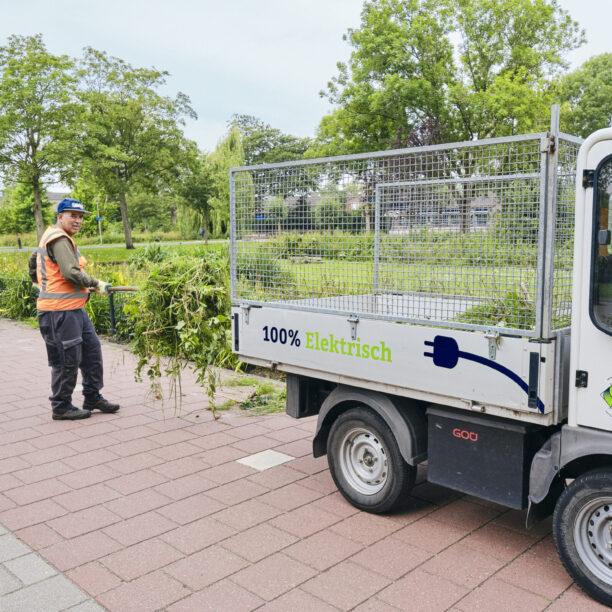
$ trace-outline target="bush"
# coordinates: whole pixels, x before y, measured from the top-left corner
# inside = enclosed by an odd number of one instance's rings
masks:
[[[136,250],[129,258],[129,263],[135,267],[140,269],[152,263],[159,263],[167,259],[170,255],[169,250],[158,244],[150,244],[141,249]]]
[[[124,308],[130,316],[134,331],[133,350],[139,358],[137,373],[139,377],[144,369],[152,384],[153,392],[158,396],[161,391],[160,381],[163,374],[170,376],[173,384],[175,402],[180,399],[181,370],[187,365],[187,360],[197,376],[197,381],[207,389],[214,414],[214,396],[216,381],[213,366],[235,365],[236,360],[231,350],[229,263],[225,254],[207,252],[201,257],[187,257],[175,258],[154,266],[136,298]]]
[[[0,277],[0,315],[11,319],[24,320],[36,316],[36,309],[37,293],[29,279],[16,277],[15,278],[5,277]]]

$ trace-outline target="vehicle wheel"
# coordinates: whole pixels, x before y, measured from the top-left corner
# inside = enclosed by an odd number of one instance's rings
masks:
[[[357,407],[342,413],[332,425],[327,444],[328,462],[333,479],[342,495],[355,507],[373,513],[382,513],[397,507],[403,498],[411,489],[415,481],[416,467],[408,465],[402,457],[394,435],[382,418],[368,408]]]
[[[604,468],[588,472],[574,480],[562,493],[555,508],[553,520],[553,534],[559,556],[569,574],[583,590],[592,597],[605,605],[612,606],[612,469]]]

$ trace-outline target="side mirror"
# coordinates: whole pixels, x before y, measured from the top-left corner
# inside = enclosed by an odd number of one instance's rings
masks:
[[[599,230],[598,235],[598,243],[601,247],[602,246],[610,245],[611,243],[612,232],[609,230]]]

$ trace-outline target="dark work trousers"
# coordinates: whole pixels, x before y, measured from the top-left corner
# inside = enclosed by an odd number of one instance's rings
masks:
[[[46,345],[48,361],[52,374],[50,401],[54,412],[61,413],[72,407],[72,396],[77,380],[77,371],[81,370],[84,396],[96,397],[103,385],[103,366],[101,345],[93,326],[85,310],[81,308],[76,310],[58,311],[39,311],[38,315],[40,331]]]

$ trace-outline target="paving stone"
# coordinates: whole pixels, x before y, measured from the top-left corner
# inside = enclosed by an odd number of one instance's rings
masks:
[[[504,562],[489,555],[486,555],[472,549],[461,542],[450,547],[423,564],[423,570],[440,576],[457,584],[470,588],[474,588],[490,577],[503,566]]]
[[[252,562],[258,561],[296,542],[297,538],[270,525],[263,524],[242,532],[225,540],[222,544],[222,546]]]
[[[306,505],[279,516],[271,520],[272,524],[296,536],[303,538],[322,530],[342,520],[338,516],[320,509]]]
[[[135,545],[116,552],[99,560],[103,565],[123,580],[128,581],[158,569],[182,558],[184,556],[174,548],[158,539],[144,541]]]
[[[160,539],[172,545],[173,547],[186,554],[192,554],[233,535],[236,531],[232,528],[209,517],[205,517],[189,524],[170,531],[160,536]]]
[[[429,553],[390,536],[368,547],[350,558],[351,562],[356,563],[367,569],[382,575],[392,580],[398,579],[433,556]]]
[[[226,579],[221,581],[190,596],[174,604],[168,608],[168,612],[217,612],[231,607],[231,612],[249,612],[261,606],[263,600]]]
[[[465,587],[457,585],[439,576],[430,574],[418,568],[377,594],[376,597],[386,603],[403,610],[409,605],[410,612],[434,612],[448,610],[470,590]],[[495,606],[489,610],[497,610],[497,606]]]
[[[463,542],[468,546],[483,553],[488,554],[504,561],[510,561],[528,549],[533,542],[533,538],[522,534],[516,533],[497,524],[493,523],[489,523],[466,537]]]
[[[205,494],[198,494],[193,496],[171,503],[159,509],[158,513],[178,524],[183,525],[212,514],[226,508],[226,505],[212,498]]]
[[[294,459],[294,457],[274,450],[268,449],[237,460],[241,464],[251,467],[259,471],[263,471],[290,461]]]
[[[0,563],[11,560],[29,553],[30,549],[20,541],[10,532],[0,536]]]
[[[247,480],[271,489],[280,488],[288,484],[304,479],[305,475],[284,465],[280,465],[248,477]]]
[[[176,562],[164,568],[164,572],[173,577],[193,590],[198,590],[208,586],[229,575],[234,573],[248,565],[248,562],[231,552],[217,545],[213,545],[182,560]]]
[[[267,612],[285,612],[289,610],[298,610],[301,612],[335,612],[337,608],[331,606],[314,596],[299,589],[294,589],[262,607],[261,610]]]
[[[277,553],[239,572],[232,577],[232,581],[240,585],[251,592],[268,601],[276,598],[299,585],[313,576],[316,572],[311,568],[290,558],[281,553]]]
[[[506,583],[499,579],[493,578],[469,594],[457,604],[456,609],[467,612],[478,611],[487,612],[491,610],[498,612],[533,612],[547,608],[550,602],[543,597],[528,592]]]
[[[566,590],[571,585],[572,580],[562,566],[555,562],[537,558],[536,556],[527,554],[519,557],[498,573],[497,577],[507,582],[547,598],[553,600]]]
[[[0,597],[0,610],[6,612],[57,612],[78,604],[87,599],[86,595],[68,579],[60,575],[58,575],[6,595]]]
[[[122,582],[120,578],[101,565],[98,561],[90,562],[66,572],[66,576],[90,595],[95,596],[119,586]]]
[[[49,546],[64,540],[57,533],[44,524],[39,524],[16,531],[15,534],[18,538],[24,542],[31,548],[35,550]]]
[[[373,515],[362,512],[345,519],[331,527],[332,531],[365,545],[369,545],[388,536],[399,529],[398,525],[388,518],[383,516]]]
[[[119,473],[104,465],[100,465],[75,471],[60,477],[60,481],[74,489],[82,488],[106,481],[110,481],[119,475]]]
[[[67,541],[63,541],[43,549],[39,552],[43,557],[50,562],[61,571],[64,571],[94,560],[118,550],[121,546],[119,543],[101,532],[93,532]]]
[[[600,604],[592,599],[577,586],[575,585],[568,589],[554,602],[547,608],[547,612],[575,612],[584,610],[590,612],[603,612],[610,609],[602,604]]]
[[[320,571],[323,571],[358,552],[363,548],[360,544],[337,534],[329,530],[325,530],[297,542],[283,551],[287,555]]]
[[[450,525],[429,519],[427,516],[393,533],[395,537],[402,540],[410,544],[434,553],[438,553],[466,536],[465,530],[455,528]]]
[[[42,559],[36,553],[31,553],[4,563],[4,566],[13,574],[25,585],[30,585],[50,577],[58,573],[56,570]]]
[[[98,601],[106,608],[112,612],[147,612],[162,609],[192,593],[182,584],[159,570],[131,582],[122,584],[118,587],[99,596]]]
[[[441,508],[430,513],[428,516],[431,519],[451,525],[456,528],[465,530],[466,533],[470,532],[489,522],[499,515],[498,511],[475,504],[466,502],[460,499],[452,502]]]
[[[154,490],[176,501],[208,490],[217,486],[217,483],[207,479],[199,474],[191,474],[180,478],[171,480],[160,485],[156,486]]]
[[[259,498],[262,502],[280,509],[286,511],[294,509],[304,505],[322,496],[320,493],[304,487],[297,483],[293,483],[284,487],[269,492]]]
[[[233,505],[261,495],[269,491],[269,489],[245,479],[231,482],[209,490],[206,493],[207,496],[217,500],[226,505]]]
[[[0,565],[0,596],[13,592],[23,587],[23,583],[5,569],[4,565]],[[1,603],[1,597],[0,600]]]
[[[176,523],[153,511],[128,519],[104,529],[104,533],[112,538],[124,546],[129,546],[150,538],[157,536],[176,527]]]
[[[219,512],[215,514],[214,518],[238,530],[243,530],[268,520],[281,513],[281,510],[268,505],[261,502],[256,499],[252,499]]]
[[[366,600],[374,594],[390,584],[390,580],[384,577],[349,561],[344,561],[336,566],[312,579],[301,587],[305,591],[332,605],[344,610],[350,609]]]
[[[89,600],[75,606],[66,609],[66,612],[105,612],[104,608],[99,605],[93,601]]]
[[[127,519],[161,507],[171,502],[169,498],[159,493],[152,489],[146,489],[126,496],[121,496],[117,499],[113,499],[105,504],[106,508],[123,519]]]
[[[359,513],[360,511],[346,501],[339,492],[338,492],[328,495],[314,501],[311,505],[315,507],[320,508],[344,518],[346,518]]]
[[[128,495],[166,482],[167,478],[160,474],[149,469],[146,469],[126,475],[110,480],[106,484],[111,488],[116,490],[123,495]]]
[[[62,536],[67,539],[82,535],[86,533],[98,530],[120,521],[120,517],[113,513],[103,507],[97,506],[91,508],[87,508],[83,510],[72,512],[68,515],[47,522],[48,525]]]

